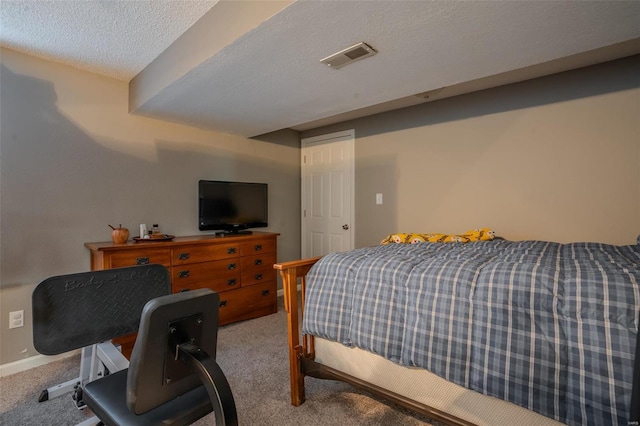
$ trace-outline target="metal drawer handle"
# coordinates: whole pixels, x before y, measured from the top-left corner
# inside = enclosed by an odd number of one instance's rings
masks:
[[[190,256],[189,253],[181,253],[178,255],[178,259],[181,260],[185,260],[189,259]]]
[[[219,307],[225,307],[227,305],[227,301],[225,300],[223,300],[219,302]]]
[[[262,265],[263,263],[262,259],[256,259],[254,263],[256,265]]]
[[[231,286],[235,285],[236,283],[236,279],[229,279],[227,282],[228,285]]]
[[[262,292],[262,296],[265,296],[269,294],[271,292],[268,290],[263,290]]]
[[[227,265],[227,269],[230,270],[236,269],[236,264],[234,263],[229,264]]]
[[[254,248],[255,251],[260,251],[262,250],[262,246],[260,243],[259,245],[255,245]]]
[[[235,254],[236,252],[236,248],[232,247],[233,248],[227,248],[227,254]]]
[[[189,270],[179,271],[179,278],[184,278],[189,277],[190,273],[190,271]]]
[[[255,277],[256,280],[261,280],[263,277],[263,275],[261,274],[256,274]]]
[[[139,265],[144,265],[149,264],[149,257],[139,257],[137,258],[136,259],[136,264]]]

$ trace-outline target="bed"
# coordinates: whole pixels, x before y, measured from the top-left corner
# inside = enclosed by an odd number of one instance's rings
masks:
[[[388,244],[275,265],[283,277],[284,300],[288,318],[291,403],[297,406],[305,401],[304,376],[345,381],[448,424],[637,424],[639,415],[638,318],[640,310],[640,245],[617,246],[597,243],[562,244],[542,241],[514,241],[498,240],[463,243],[434,243],[403,239]]]

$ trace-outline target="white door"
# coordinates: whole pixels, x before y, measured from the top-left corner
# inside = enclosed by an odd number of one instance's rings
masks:
[[[354,129],[315,137],[302,140],[301,160],[302,164],[302,233],[302,258],[326,255],[331,252],[347,251],[354,248]]]

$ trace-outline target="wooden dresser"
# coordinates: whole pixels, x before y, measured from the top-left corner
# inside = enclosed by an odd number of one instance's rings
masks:
[[[217,236],[213,235],[177,237],[170,241],[144,242],[136,242],[130,241],[124,244],[116,244],[109,242],[85,243],[91,254],[91,270],[98,270],[155,263],[165,265],[170,271],[172,291],[176,292],[200,288],[210,288],[220,294],[219,324],[221,325],[271,314],[277,312],[277,289],[276,272],[272,265],[277,262],[277,233],[255,232],[251,234],[228,236]],[[117,339],[128,357],[135,340],[135,336]]]

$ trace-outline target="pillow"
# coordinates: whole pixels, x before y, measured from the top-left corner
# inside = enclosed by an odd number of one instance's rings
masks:
[[[391,234],[381,241],[381,245],[397,243],[412,244],[427,242],[459,242],[464,243],[476,241],[489,241],[495,239],[495,233],[489,228],[481,228],[472,230],[460,235],[444,234],[439,233],[431,234],[401,233],[395,234]]]

